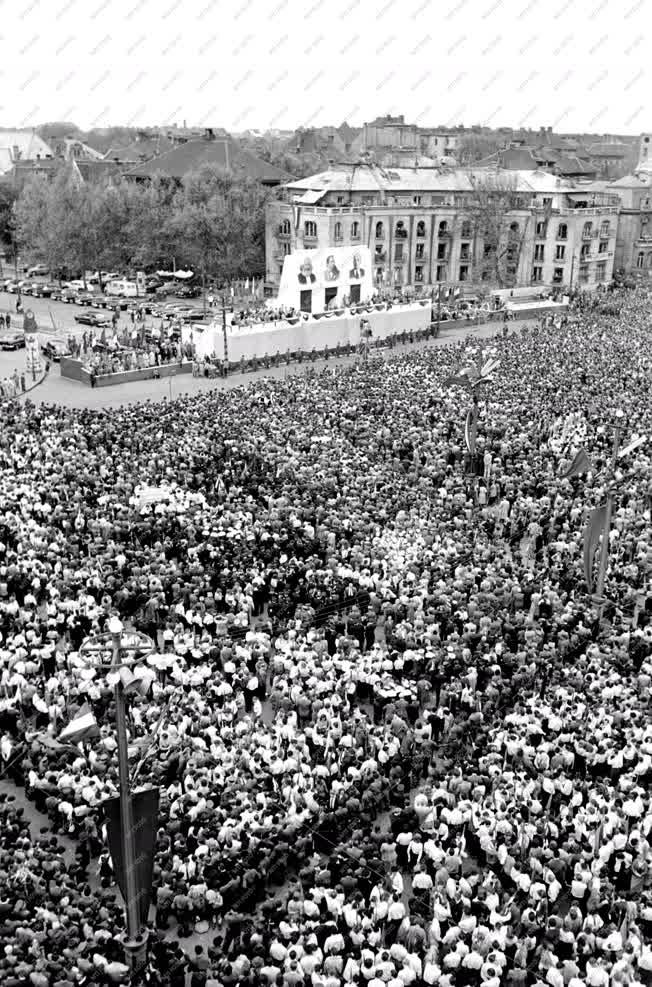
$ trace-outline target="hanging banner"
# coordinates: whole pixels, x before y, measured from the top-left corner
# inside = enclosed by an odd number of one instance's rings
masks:
[[[159,794],[158,788],[150,788],[132,793],[133,819],[133,837],[136,878],[136,893],[138,901],[140,918],[143,925],[147,923],[152,893],[153,866],[158,822]],[[120,809],[120,796],[103,801],[107,825],[108,842],[117,884],[126,903],[126,886],[122,839],[122,827]]]
[[[593,593],[593,568],[595,555],[603,530],[606,518],[606,505],[602,505],[592,511],[587,523],[584,535],[584,568],[585,578],[589,592]]]

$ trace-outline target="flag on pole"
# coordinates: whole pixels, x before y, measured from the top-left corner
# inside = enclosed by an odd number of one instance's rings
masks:
[[[136,893],[141,921],[143,925],[147,923],[152,892],[153,865],[158,823],[159,793],[158,788],[150,788],[132,793],[133,837],[136,878]],[[123,856],[122,825],[120,807],[120,797],[113,797],[103,802],[107,823],[107,832],[109,849],[118,886],[124,899],[126,900],[125,862]]]
[[[584,448],[580,448],[576,454],[570,466],[562,478],[569,479],[580,474],[588,472],[592,469],[592,465]]]
[[[83,740],[100,736],[100,731],[96,720],[89,706],[84,704],[75,717],[60,733],[58,739],[61,742],[65,741],[69,743],[76,744]]]
[[[477,412],[477,407],[475,406],[468,412],[465,427],[465,442],[468,450],[472,457],[475,455],[476,448],[477,426],[477,421],[478,417]]]
[[[585,578],[589,592],[593,593],[593,568],[595,556],[603,530],[606,518],[606,505],[602,505],[592,511],[587,523],[584,535],[584,568]]]

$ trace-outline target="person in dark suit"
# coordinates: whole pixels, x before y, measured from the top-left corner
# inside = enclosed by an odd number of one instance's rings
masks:
[[[361,259],[359,254],[355,253],[353,256],[353,266],[349,273],[349,277],[354,280],[361,279],[364,275],[364,270],[361,266]]]
[[[324,274],[325,281],[330,282],[337,281],[339,277],[339,270],[336,265],[334,255],[328,255],[326,263],[325,276]]]
[[[307,257],[306,257],[301,265],[298,279],[300,284],[312,284],[316,282],[316,277],[313,273],[312,261]]]

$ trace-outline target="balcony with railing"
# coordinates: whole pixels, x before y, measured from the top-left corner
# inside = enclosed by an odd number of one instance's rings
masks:
[[[439,239],[451,239],[453,235],[451,231],[447,230],[440,230],[437,235]]]
[[[306,248],[313,248],[317,246],[318,242],[318,235],[306,234],[304,232],[303,239],[303,246]]]
[[[374,253],[373,258],[375,263],[384,263],[387,258],[387,250],[382,250],[382,251]]]

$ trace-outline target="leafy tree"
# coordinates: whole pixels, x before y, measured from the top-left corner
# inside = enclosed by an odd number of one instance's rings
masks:
[[[498,175],[480,175],[469,173],[473,189],[461,219],[469,223],[473,240],[473,272],[475,277],[499,287],[511,287],[516,284],[520,260],[530,214],[519,212],[519,199],[513,177]]]

